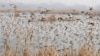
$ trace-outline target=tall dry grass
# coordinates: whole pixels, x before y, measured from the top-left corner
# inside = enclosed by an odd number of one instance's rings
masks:
[[[46,47],[39,49],[40,50],[36,53],[34,53],[35,56],[76,56],[76,52],[77,51],[73,50],[73,42],[69,43],[71,44],[70,50],[68,49],[64,49],[62,55],[61,52],[58,52],[62,50],[57,51],[55,48],[50,47]],[[100,56],[100,49],[97,54],[96,52],[95,54],[95,50],[94,45],[92,40],[93,38],[92,34],[93,36],[93,28],[92,29],[89,33],[89,40],[87,42],[89,43],[85,43],[82,47],[81,46],[78,53],[79,55],[77,56]],[[32,56],[31,53],[32,55],[35,50],[33,48],[33,51],[29,51],[31,50],[28,48],[32,47],[33,43],[32,45],[33,33],[34,31],[30,29],[26,28],[28,29],[23,32],[24,36],[23,35],[24,40],[22,53],[22,56],[27,56]],[[20,54],[19,51],[18,44],[19,46],[19,39],[20,35],[16,36],[16,48],[15,52],[13,51],[11,47],[9,38],[10,34],[10,33],[11,32],[6,30],[10,30],[8,26],[6,29],[4,43],[5,47],[4,45],[5,50],[5,54],[4,52],[5,56],[20,56],[21,56],[21,55],[18,54]],[[49,17],[43,20],[47,20],[51,22],[57,21],[56,20],[56,18],[54,14]],[[17,17],[19,16],[19,13],[16,6],[14,8],[14,12],[15,12],[14,16]],[[31,12],[31,16],[29,16],[33,19],[34,14],[35,13]],[[94,26],[94,22],[93,21],[92,27]],[[28,38],[30,42],[29,44],[28,42]],[[16,34],[18,34],[17,32]],[[93,45],[90,45],[91,44]]]
[[[37,56],[59,56],[59,55],[58,51],[51,47],[48,47],[44,48],[40,50],[39,51],[36,55]]]
[[[6,30],[5,33],[4,45],[5,51],[5,56],[13,56],[12,50],[11,49],[10,42],[9,38],[10,32]],[[5,28],[6,29],[9,27]]]

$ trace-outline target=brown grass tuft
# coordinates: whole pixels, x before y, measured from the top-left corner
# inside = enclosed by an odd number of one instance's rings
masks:
[[[54,14],[52,15],[49,17],[48,16],[48,21],[52,22],[56,21],[56,18]]]
[[[37,54],[36,56],[59,56],[59,53],[54,49],[50,47],[46,47],[46,48],[41,49]]]
[[[91,48],[91,46],[85,44],[84,47],[83,45],[79,51],[79,56],[95,56],[95,52],[94,49]]]
[[[9,32],[6,32],[5,35],[4,43],[5,47],[5,56],[13,56],[12,49],[11,51],[9,40],[9,34],[10,36]]]
[[[23,56],[30,56],[28,51],[26,50],[23,51]]]

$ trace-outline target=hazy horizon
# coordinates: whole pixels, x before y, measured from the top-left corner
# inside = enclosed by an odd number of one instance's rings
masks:
[[[7,4],[17,4],[21,9],[21,7],[24,8],[40,8],[38,7],[50,8],[57,9],[55,8],[60,9],[64,9],[68,8],[75,9],[87,10],[89,7],[93,7],[94,9],[99,10],[100,8],[99,9],[100,5],[100,0],[40,0],[42,1],[36,0],[15,0],[17,1],[13,0],[0,0],[1,1],[0,4],[2,6],[1,4],[6,5]],[[8,6],[9,5],[7,5],[7,6]]]

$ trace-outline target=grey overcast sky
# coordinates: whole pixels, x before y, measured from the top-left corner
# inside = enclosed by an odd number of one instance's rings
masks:
[[[31,3],[34,4],[42,4],[40,3],[44,4],[42,3],[48,4],[61,3],[61,4],[70,5],[76,5],[74,4],[80,5],[91,6],[95,6],[99,4],[100,4],[100,0],[0,0],[0,2],[8,3],[12,2],[10,3],[18,3],[31,4]]]

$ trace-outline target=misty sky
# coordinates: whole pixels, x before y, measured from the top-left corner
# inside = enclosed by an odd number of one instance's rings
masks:
[[[42,3],[49,4],[60,3],[66,5],[80,5],[91,6],[95,6],[99,4],[100,4],[100,0],[0,0],[0,2],[9,3],[9,2],[14,3],[18,3],[31,4],[31,3],[34,4],[42,4],[40,3],[44,4]]]

